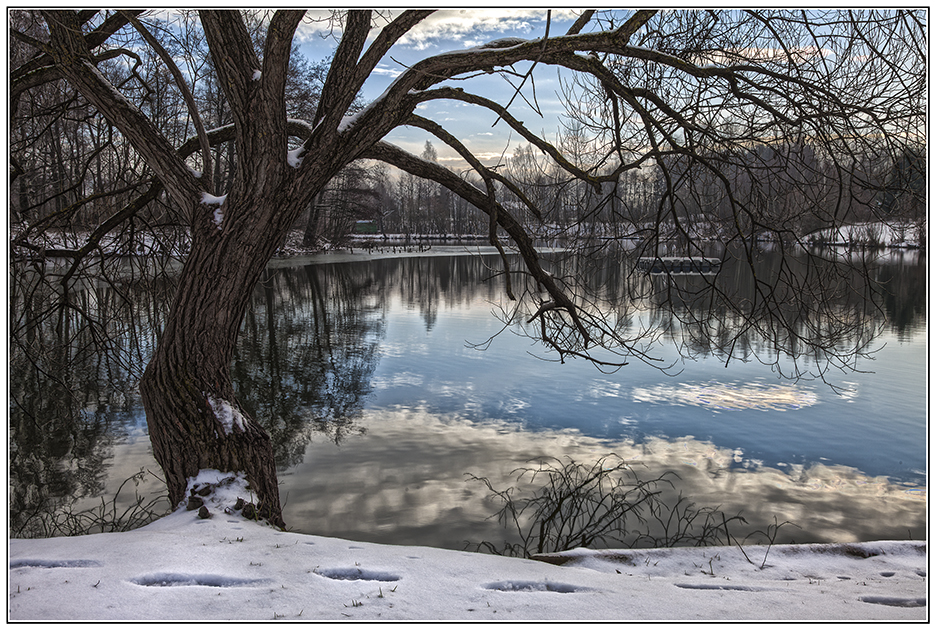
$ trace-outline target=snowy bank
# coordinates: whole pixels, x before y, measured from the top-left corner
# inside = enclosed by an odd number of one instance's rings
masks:
[[[212,518],[200,519],[194,511],[180,510],[133,532],[50,539],[10,540],[9,620],[480,620],[927,620],[926,543],[903,542],[727,547],[602,551],[574,550],[535,561],[423,547],[391,546],[284,532],[246,519],[229,509],[238,495],[248,499],[250,492],[235,484],[222,488],[206,499]]]
[[[805,237],[806,242],[830,246],[849,246],[860,247],[864,246],[898,248],[919,248],[925,242],[926,228],[926,222],[891,221],[893,222],[866,222],[820,230]]]

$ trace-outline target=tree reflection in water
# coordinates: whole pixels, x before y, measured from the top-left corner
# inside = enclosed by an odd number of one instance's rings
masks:
[[[391,350],[384,343],[389,313],[398,306],[418,313],[427,333],[442,325],[448,309],[485,302],[503,304],[503,283],[489,280],[500,267],[494,257],[441,255],[438,249],[420,257],[389,257],[371,261],[300,264],[288,260],[270,266],[257,288],[241,332],[232,373],[240,401],[271,433],[279,468],[296,472],[286,483],[307,507],[286,508],[308,523],[308,505],[334,511],[332,518],[350,522],[362,518],[320,502],[334,500],[310,495],[343,487],[346,494],[356,490],[299,473],[308,468],[311,443],[342,443],[365,430],[362,414],[375,388],[374,375],[381,357]],[[158,471],[152,459],[129,465],[113,459],[128,440],[140,439],[146,422],[134,388],[164,315],[172,280],[164,277],[159,283],[130,280],[118,289],[87,283],[74,291],[78,307],[59,317],[47,316],[49,282],[20,283],[11,305],[10,394],[10,531],[22,535],[30,516],[61,503],[102,494],[120,470],[135,472],[142,464]],[[691,296],[693,279],[638,275],[626,259],[607,259],[580,276],[590,278],[590,296],[615,309],[618,330],[642,329],[648,352],[658,340],[678,345],[684,355],[758,359],[770,363],[817,345],[802,342],[807,335],[828,335],[822,342],[831,354],[802,356],[806,366],[851,365],[855,357],[874,348],[874,335],[886,324],[908,339],[925,316],[925,264],[899,258],[879,264],[877,274],[883,285],[882,299],[872,306],[860,292],[844,285],[836,298],[815,311],[831,315],[827,320],[810,319],[801,311],[779,311],[737,336],[736,322],[714,301],[674,300],[674,295]],[[756,288],[740,285],[729,264],[717,278],[724,300],[751,301]],[[563,278],[595,261],[556,256],[551,269]],[[387,505],[370,513],[377,529],[407,516],[386,513]],[[492,471],[473,469],[467,460],[458,471],[491,476]],[[469,538],[470,521],[448,528]],[[530,313],[518,314],[510,330],[518,332]],[[395,483],[378,475],[374,481],[394,492]],[[766,255],[762,278],[777,272]],[[348,450],[337,456],[344,462],[357,456]],[[677,294],[668,289],[674,281],[683,289]],[[358,523],[347,529],[361,537]],[[327,531],[340,536],[345,525]],[[314,455],[330,461],[317,446]],[[391,451],[405,445],[382,444]],[[455,465],[450,453],[439,457]],[[418,517],[408,526],[419,529]],[[424,453],[428,461],[439,453]]]

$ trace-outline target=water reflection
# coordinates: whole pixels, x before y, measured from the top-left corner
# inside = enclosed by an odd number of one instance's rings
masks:
[[[72,308],[53,309],[48,305],[55,304],[52,285],[46,282],[47,268],[23,275],[23,282],[11,295],[10,310],[8,455],[10,527],[14,533],[34,515],[77,496],[95,496],[107,492],[109,474],[118,445],[127,438],[127,426],[139,409],[135,386],[154,340],[150,328],[163,314],[158,305],[165,303],[166,289],[163,283],[130,284],[123,293],[109,286],[86,283],[70,296]],[[107,352],[96,351],[103,344]]]
[[[814,393],[794,384],[734,383],[709,382],[705,384],[683,383],[675,385],[659,385],[652,387],[634,388],[632,395],[635,402],[641,402],[678,405],[691,405],[709,408],[713,411],[763,410],[782,411],[793,410],[817,404],[820,398]]]
[[[299,462],[313,433],[324,432],[337,442],[355,430],[354,421],[360,410],[363,398],[371,389],[371,377],[376,364],[383,317],[379,304],[380,284],[369,266],[310,265],[289,273],[270,270],[263,277],[242,329],[232,371],[236,391],[245,408],[270,431],[278,464],[286,468]]]
[[[754,529],[788,519],[804,528],[788,532],[797,540],[840,541],[922,535],[925,510],[925,390],[919,338],[925,326],[925,268],[908,260],[889,261],[876,271],[888,290],[882,303],[889,320],[857,303],[851,291],[829,306],[841,321],[854,319],[856,336],[843,340],[842,355],[868,348],[869,332],[890,327],[878,374],[848,374],[833,391],[818,382],[778,380],[770,369],[788,360],[753,332],[731,348],[736,357],[750,352],[768,361],[725,365],[723,348],[732,322],[715,314],[708,344],[672,316],[662,302],[661,280],[633,275],[625,260],[577,270],[594,262],[557,258],[556,271],[584,271],[604,300],[628,304],[618,313],[621,327],[660,328],[654,349],[680,374],[674,379],[639,364],[606,376],[583,364],[557,365],[528,357],[539,350],[509,329],[481,352],[465,342],[482,343],[502,327],[490,314],[505,302],[500,281],[486,282],[498,260],[438,250],[427,256],[360,260],[337,257],[272,265],[257,289],[242,330],[232,372],[240,401],[273,436],[288,524],[298,531],[376,541],[461,548],[464,541],[497,540],[499,526],[485,519],[495,511],[482,487],[464,483],[464,472],[509,482],[509,472],[529,459],[546,455],[592,461],[611,452],[642,461],[653,471],[676,470],[684,480],[679,489],[699,505],[720,505],[728,514],[742,510]],[[56,497],[89,497],[109,492],[142,466],[157,470],[147,447],[145,423],[133,385],[149,354],[165,305],[166,288],[132,285],[134,309],[107,325],[115,355],[84,352],[95,329],[42,324],[33,331],[44,349],[39,355],[11,351],[10,463],[12,516],[17,519]],[[116,296],[91,286],[87,305],[103,305]],[[698,323],[712,310],[684,305]],[[33,310],[42,311],[44,300],[37,293]],[[752,287],[730,289],[742,298]],[[719,281],[731,284],[731,266]],[[677,343],[691,360],[678,356]],[[637,292],[647,299],[628,301]]]
[[[506,532],[490,517],[499,506],[489,501],[484,485],[466,481],[465,473],[489,476],[495,488],[503,489],[515,484],[511,471],[541,457],[568,457],[588,464],[611,452],[636,463],[642,478],[650,479],[670,469],[680,475],[678,490],[700,506],[717,506],[730,516],[740,511],[749,523],[742,535],[788,519],[800,527],[781,529],[781,541],[845,542],[862,540],[924,538],[926,517],[925,491],[891,483],[887,479],[870,477],[848,467],[823,465],[772,467],[758,466],[739,451],[727,449],[693,438],[608,441],[583,435],[575,430],[529,432],[510,422],[474,422],[455,416],[442,416],[417,408],[368,411],[360,421],[367,430],[339,447],[325,440],[311,443],[304,462],[282,476],[282,492],[288,493],[285,520],[301,531],[375,542],[462,548],[465,541],[502,543]]]

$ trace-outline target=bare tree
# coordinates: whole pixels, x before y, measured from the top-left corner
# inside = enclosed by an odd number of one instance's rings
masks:
[[[582,356],[599,364],[624,362],[603,358],[602,347],[625,354],[638,351],[576,278],[558,278],[548,271],[535,246],[530,226],[544,214],[509,178],[488,167],[439,124],[415,113],[418,105],[436,100],[454,100],[487,109],[599,198],[625,174],[652,163],[659,170],[662,194],[646,239],[657,248],[665,223],[694,243],[678,193],[681,179],[701,167],[720,182],[737,229],[724,237],[752,253],[752,235],[764,230],[783,231],[738,192],[729,176],[740,150],[797,138],[822,148],[831,173],[849,186],[878,186],[865,155],[899,158],[910,136],[922,137],[924,120],[925,15],[920,12],[584,12],[566,33],[529,40],[500,39],[474,49],[430,56],[408,67],[380,97],[355,114],[352,107],[364,83],[394,44],[427,19],[431,11],[405,11],[390,17],[364,10],[335,13],[333,26],[341,34],[313,112],[306,121],[293,118],[288,87],[293,38],[304,11],[277,11],[257,19],[236,11],[202,11],[197,15],[232,122],[211,130],[195,99],[185,98],[187,116],[197,133],[183,144],[154,121],[152,113],[101,68],[108,59],[131,60],[136,53],[109,43],[134,29],[153,49],[182,95],[191,91],[170,54],[160,54],[138,12],[45,11],[26,28],[12,28],[14,40],[32,50],[11,70],[13,106],[30,92],[60,79],[131,146],[187,225],[192,241],[159,342],[140,383],[155,457],[163,468],[174,505],[185,499],[186,480],[205,468],[244,472],[259,499],[260,512],[275,524],[283,524],[269,436],[238,404],[229,376],[233,350],[251,291],[286,233],[331,179],[356,159],[378,160],[445,187],[486,214],[490,242],[502,253],[507,294],[531,299],[533,334],[562,357]],[[534,67],[559,67],[574,80],[569,89],[592,107],[572,112],[587,132],[592,159],[587,164],[563,153],[562,146],[532,132],[506,105],[448,82],[494,71],[526,77]],[[478,187],[437,164],[394,147],[382,139],[401,124],[423,128],[461,155],[481,179]],[[755,279],[755,307],[739,312],[747,319],[760,308],[777,308],[799,281],[799,276],[781,274],[783,288]],[[233,143],[231,174],[220,189],[210,166],[220,143]],[[823,222],[841,222],[842,200],[818,211]],[[510,266],[507,246],[521,255],[523,269]],[[507,208],[501,190],[515,195],[521,205]],[[119,217],[133,217],[143,199]],[[580,209],[588,221],[596,204]],[[841,198],[852,199],[851,189],[840,187]]]

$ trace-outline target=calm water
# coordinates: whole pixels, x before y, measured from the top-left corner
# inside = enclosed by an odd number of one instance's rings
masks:
[[[496,509],[482,484],[466,481],[465,473],[489,477],[499,489],[511,485],[510,471],[534,458],[552,457],[591,461],[612,452],[635,461],[649,474],[670,469],[681,475],[679,490],[699,505],[720,506],[729,515],[743,510],[752,531],[778,521],[794,521],[800,529],[787,528],[789,540],[837,541],[924,537],[926,470],[926,370],[925,265],[911,258],[886,261],[879,276],[895,278],[879,324],[881,333],[865,348],[874,352],[857,363],[858,372],[833,370],[824,378],[785,379],[793,361],[750,341],[748,360],[730,361],[695,346],[693,359],[682,359],[668,336],[648,348],[672,367],[666,372],[637,360],[609,375],[582,361],[559,363],[495,316],[508,302],[498,279],[488,280],[498,259],[467,255],[457,248],[435,248],[424,255],[378,258],[346,255],[274,262],[257,292],[243,329],[233,374],[241,401],[269,428],[276,447],[287,525],[302,532],[381,542],[462,548],[465,541],[500,540],[503,531],[489,517]],[[106,493],[142,466],[158,470],[149,452],[145,421],[130,380],[106,383],[101,374],[85,386],[97,389],[80,411],[85,430],[72,430],[56,455],[60,470],[92,471],[92,483],[62,476],[58,483],[76,495]],[[651,308],[632,317],[634,329],[658,320]],[[14,456],[13,476],[24,477],[29,469]],[[799,364],[816,373],[824,364],[799,357]],[[612,273],[601,282],[625,283]]]

